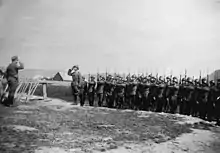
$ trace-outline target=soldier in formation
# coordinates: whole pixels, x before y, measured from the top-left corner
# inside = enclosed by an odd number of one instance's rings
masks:
[[[107,73],[106,76],[101,75],[97,75],[97,79],[94,75],[90,76],[88,82],[84,82],[84,84],[79,89],[83,93],[81,105],[83,106],[87,97],[90,106],[94,106],[96,101],[99,107],[105,106],[110,108],[125,109],[129,109],[149,111],[172,113],[172,114],[177,113],[186,115],[190,115],[195,117],[199,117],[210,121],[215,120],[220,124],[220,79],[217,83],[212,80],[208,83],[207,78],[194,79],[190,77],[185,76],[184,78],[179,78],[171,76],[166,77],[162,76],[158,76],[148,75],[144,76],[143,74],[138,76],[129,74],[127,77],[122,77],[121,75],[117,75],[113,76]]]

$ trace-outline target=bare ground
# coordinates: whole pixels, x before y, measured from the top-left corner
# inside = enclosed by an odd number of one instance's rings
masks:
[[[173,115],[160,113],[146,112],[127,110],[118,110],[105,108],[81,107],[72,105],[69,103],[56,99],[52,99],[52,101],[41,101],[37,100],[24,104],[20,103],[17,107],[11,108],[0,107],[0,153],[32,152],[41,153],[66,153],[71,152],[78,153],[89,152],[101,153],[99,152],[114,153],[125,153],[132,152],[139,153],[150,152],[154,153],[191,152],[202,152],[215,153],[220,152],[220,128],[214,126],[199,119],[178,115]]]

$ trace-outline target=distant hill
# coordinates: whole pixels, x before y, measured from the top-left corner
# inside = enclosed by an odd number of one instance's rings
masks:
[[[60,71],[58,70],[48,70],[32,69],[25,69],[19,72],[19,76],[23,78],[23,77],[26,78],[34,78],[36,76],[51,77],[52,77],[58,72]]]
[[[65,70],[50,70],[34,69],[25,69],[19,72],[19,76],[22,78],[33,78],[37,76],[50,77],[54,77],[58,72],[67,73],[67,71]],[[83,75],[87,78],[89,76],[87,75]]]
[[[19,77],[22,78],[34,78],[38,76],[49,77],[54,77],[58,72],[67,73],[68,70],[51,70],[35,69],[25,69],[20,71],[19,72]],[[89,74],[82,74],[87,80],[89,76]],[[101,75],[105,76],[107,74],[105,73],[99,73],[99,75]],[[1,69],[5,70],[7,68],[0,66],[0,70]],[[93,74],[90,74],[91,75],[95,75],[93,76],[97,77],[97,73]],[[112,75],[114,75],[113,73]]]

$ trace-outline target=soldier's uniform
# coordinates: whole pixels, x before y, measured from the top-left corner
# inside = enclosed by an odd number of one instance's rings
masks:
[[[200,83],[198,79],[195,79],[194,84],[195,89],[194,87],[193,97],[192,104],[191,115],[195,117],[198,117],[199,109],[199,103],[200,89]]]
[[[142,106],[143,110],[148,111],[149,111],[150,104],[149,97],[150,89],[150,85],[149,81],[147,77],[146,76],[143,80],[143,82],[139,85],[143,87],[141,87],[142,101]]]
[[[14,95],[19,82],[18,73],[19,70],[24,69],[24,67],[23,63],[22,63],[18,61],[18,57],[17,56],[13,56],[15,57],[12,57],[12,63],[10,64],[9,65],[6,70],[6,76],[8,84],[9,90],[9,94],[7,102],[7,104],[5,105],[9,106],[13,105],[14,101]]]
[[[82,78],[81,73],[77,70],[79,70],[79,66],[78,65],[74,65],[71,70],[70,68],[68,71],[68,75],[71,76],[72,76],[72,83],[71,81],[72,92],[74,97],[74,101],[77,105],[78,101],[78,98],[80,90],[80,87],[82,83]]]
[[[156,109],[156,102],[157,92],[157,88],[156,79],[153,77],[149,76],[150,82],[149,98],[150,108],[149,107],[150,111],[155,111]]]
[[[143,76],[142,75],[138,77],[137,80],[137,89],[136,93],[137,97],[136,95],[136,101],[137,109],[142,110],[143,110]]]
[[[159,82],[157,85],[157,89],[156,104],[156,112],[162,112],[164,106],[166,101],[164,94],[165,94],[165,90],[166,86],[164,82]]]
[[[106,79],[102,76],[101,75],[97,82],[96,94],[97,94],[98,101],[98,105],[99,107],[103,106],[104,96],[104,92],[105,80]]]
[[[82,77],[82,80],[80,88],[80,95],[79,93],[80,101],[80,105],[83,106],[84,106],[86,98],[87,92],[87,86],[88,88],[87,84],[87,80],[86,82],[85,77]]]
[[[215,112],[214,110],[215,114],[215,115],[217,123],[216,123],[219,127],[220,125],[220,110],[219,112],[220,108],[220,79],[218,79],[217,82],[217,98],[215,102]]]
[[[207,114],[208,98],[210,89],[209,88],[206,82],[206,79],[202,79],[202,86],[200,92],[201,92],[199,98],[199,116],[203,119],[205,119],[207,115]]]
[[[129,96],[130,98],[130,88],[129,84],[131,80],[130,73],[127,77],[126,75],[126,80],[125,85],[126,83],[125,92],[125,103],[126,107],[125,105],[126,108],[131,108],[129,101],[130,103],[129,99],[130,100]]]
[[[186,105],[185,103],[187,91],[186,93],[186,80],[184,77],[181,81],[181,84],[179,88],[179,95],[180,99],[179,97],[180,101],[180,112],[178,113],[182,114],[186,114],[184,113]]]
[[[95,90],[96,84],[95,77],[93,76],[91,76],[91,79],[88,83],[88,95],[89,105],[92,106],[94,105],[95,95]]]
[[[191,78],[187,78],[187,83],[185,87],[185,91],[186,93],[185,97],[183,101],[184,109],[184,115],[190,115],[192,108],[193,98],[193,94],[195,87],[194,89],[193,80]]]
[[[136,101],[136,97],[137,85],[136,76],[134,75],[133,74],[131,82],[128,83],[128,86],[130,90],[129,91],[129,105],[131,109],[133,109],[137,110],[138,107]]]
[[[170,90],[169,97],[168,97],[170,104],[170,113],[174,114],[175,112],[176,114],[178,103],[179,105],[179,89],[178,80],[175,76],[173,79],[173,83],[172,83],[170,87],[169,85]]]
[[[218,95],[218,90],[216,86],[215,87],[215,83],[212,79],[212,81],[210,81],[210,90],[208,99],[208,103],[207,110],[208,110],[207,112],[207,116],[209,121],[213,120],[214,116],[215,112],[214,114],[215,108],[215,103],[217,99]]]
[[[115,90],[116,94],[116,106],[118,109],[122,109],[125,104],[125,89],[126,85],[124,80],[121,79],[123,78],[119,78],[118,83],[117,81]]]
[[[115,86],[113,81],[113,77],[109,75],[107,78],[105,85],[104,91],[105,89],[106,99],[107,107],[109,108],[113,108],[114,102],[114,95],[113,94]]]

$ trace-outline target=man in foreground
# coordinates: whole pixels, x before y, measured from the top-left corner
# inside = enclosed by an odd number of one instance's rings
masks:
[[[18,56],[14,56],[11,58],[12,62],[13,63],[10,63],[6,70],[6,77],[8,84],[9,92],[8,99],[6,103],[6,106],[13,106],[14,102],[14,95],[16,91],[19,81],[18,75],[18,71],[24,69],[24,67],[23,63],[20,62]]]

